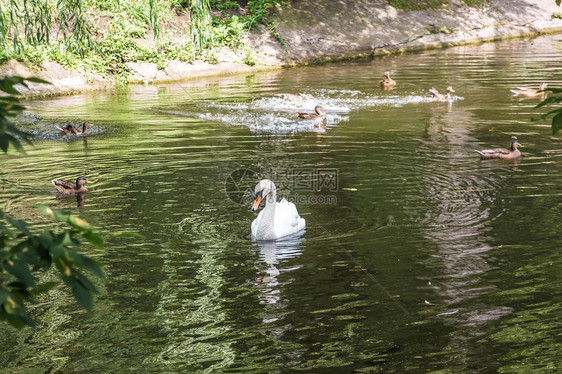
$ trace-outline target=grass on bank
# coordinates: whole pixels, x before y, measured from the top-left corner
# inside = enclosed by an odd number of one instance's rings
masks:
[[[220,50],[227,48],[235,52],[240,61],[252,66],[257,62],[255,52],[242,41],[249,30],[265,25],[278,37],[267,13],[271,8],[285,4],[280,0],[49,0],[0,0],[0,63],[13,59],[23,62],[32,67],[47,61],[55,61],[68,68],[79,68],[125,83],[130,73],[126,62],[153,62],[162,70],[171,59],[189,62],[200,59],[210,63],[217,63]]]

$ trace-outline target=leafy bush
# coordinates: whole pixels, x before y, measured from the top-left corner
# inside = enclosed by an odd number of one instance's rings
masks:
[[[57,286],[57,282],[46,282],[39,284],[33,275],[39,271],[45,272],[55,266],[61,279],[71,290],[74,297],[79,304],[88,311],[92,309],[93,295],[98,293],[96,287],[84,273],[86,271],[100,278],[104,276],[100,266],[92,259],[71,249],[80,243],[78,239],[79,236],[99,247],[103,247],[103,240],[98,231],[85,221],[68,213],[56,212],[45,206],[39,205],[39,210],[57,221],[67,224],[68,228],[61,232],[54,232],[45,228],[40,234],[33,233],[31,225],[23,221],[6,216],[0,210],[0,219],[8,220],[9,226],[4,224],[0,221],[0,270],[10,275],[9,281],[3,283],[0,287],[0,320],[5,320],[14,326],[20,328],[26,325],[34,327],[34,323],[29,315],[25,303],[38,303],[38,296],[52,289]]]
[[[254,66],[255,65],[257,61],[255,53],[250,49],[249,48],[245,50],[244,60],[244,63],[250,66]]]
[[[186,62],[199,58],[216,64],[216,53],[225,47],[238,51],[244,45],[243,40],[247,32],[261,23],[265,24],[275,37],[284,45],[284,42],[269,19],[268,12],[272,7],[285,4],[280,0],[253,0],[240,3],[247,4],[246,16],[235,16],[211,17],[211,8],[222,10],[240,8],[239,2],[226,0],[60,0],[28,1],[29,12],[15,11],[13,4],[23,4],[24,0],[10,0],[7,7],[0,8],[0,63],[13,58],[30,65],[38,65],[47,60],[55,61],[67,68],[85,68],[119,83],[128,81],[129,71],[125,63],[130,61],[153,62],[160,68],[165,67],[168,61],[175,59]],[[32,22],[29,30],[35,29],[38,33],[28,35],[21,32],[26,21]],[[181,12],[189,12],[189,23],[181,24],[182,20],[174,17]],[[247,53],[244,47],[245,61],[251,65],[257,62],[255,55]],[[140,44],[139,39],[145,39],[152,34],[155,41]],[[62,38],[54,39],[54,30],[60,26]],[[173,33],[172,29],[162,27],[176,22],[178,29]],[[183,32],[185,41],[177,41],[177,34]]]
[[[560,106],[554,109],[539,117],[538,119],[546,120],[552,115],[552,131],[553,135],[557,133],[562,127],[562,108]],[[535,109],[540,107],[547,106],[554,104],[558,104],[562,103],[562,89],[558,88],[548,88],[544,91],[551,92],[558,96],[552,96],[547,98],[537,105]]]
[[[39,234],[34,232],[32,225],[9,216],[0,209],[0,281],[0,320],[6,321],[16,327],[34,326],[34,322],[29,315],[26,304],[38,302],[38,296],[55,287],[58,282],[37,282],[35,274],[45,272],[54,267],[58,270],[59,277],[70,288],[75,299],[84,308],[89,311],[92,309],[93,295],[97,293],[96,287],[85,274],[86,271],[100,278],[104,276],[100,267],[94,260],[71,249],[79,244],[79,237],[99,247],[103,246],[103,240],[98,231],[84,220],[66,213],[54,211],[45,206],[38,206],[39,210],[53,219],[68,226],[66,230],[60,231],[42,230]],[[22,151],[20,140],[31,144],[31,135],[17,129],[7,116],[15,115],[24,109],[18,102],[16,85],[27,85],[22,77],[7,77],[0,80],[0,90],[9,95],[0,97],[0,149],[6,153],[10,146]],[[38,83],[48,83],[42,80],[31,78],[26,81]]]

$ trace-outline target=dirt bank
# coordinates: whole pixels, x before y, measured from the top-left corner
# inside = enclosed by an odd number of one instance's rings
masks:
[[[489,0],[480,6],[470,7],[458,0],[452,0],[444,7],[434,10],[411,11],[394,8],[384,0],[292,0],[290,7],[276,9],[275,24],[284,46],[268,32],[250,35],[247,40],[258,52],[259,63],[253,67],[243,64],[240,57],[231,52],[221,53],[218,64],[170,62],[164,70],[158,70],[153,63],[128,63],[131,74],[130,83],[148,83],[180,80],[211,76],[241,73],[292,65],[377,55],[499,40],[515,37],[562,32],[562,20],[551,16],[556,12],[562,12],[553,0]],[[28,96],[39,95],[66,94],[81,91],[112,87],[112,82],[83,71],[70,71],[55,63],[47,63],[37,70],[31,70],[19,63],[11,62],[0,67],[0,75],[37,76],[52,82],[51,86],[32,84],[24,94]]]
[[[277,29],[280,36],[285,40],[289,57],[274,38],[261,36],[252,38],[253,45],[259,50],[267,54],[267,59],[272,63],[294,64],[356,57],[366,55],[380,55],[411,50],[437,48],[505,39],[520,36],[562,32],[562,20],[551,16],[557,12],[562,12],[562,8],[557,7],[554,0],[489,0],[481,6],[470,7],[458,0],[452,0],[443,7],[435,10],[412,11],[397,9],[389,5],[386,0],[357,0],[351,1],[335,0],[331,1],[319,0],[293,0],[290,7],[277,10]]]

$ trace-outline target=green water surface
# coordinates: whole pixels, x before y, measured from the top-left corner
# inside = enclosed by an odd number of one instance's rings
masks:
[[[0,373],[191,373],[206,372],[277,373],[467,372],[546,373],[562,371],[561,229],[562,143],[560,136],[552,136],[549,122],[528,122],[542,112],[532,108],[541,100],[514,98],[508,90],[517,86],[562,85],[562,35],[302,68],[168,84],[134,86],[114,92],[97,92],[25,102],[28,110],[44,119],[26,127],[38,135],[33,147],[0,158],[0,207],[14,216],[36,222],[41,219],[33,207],[37,202],[59,209],[69,209],[103,230],[134,230],[145,239],[108,238],[104,251],[85,245],[80,250],[102,262],[108,279],[98,283],[101,292],[90,315],[82,312],[63,289],[52,291],[32,313],[39,327],[18,331],[4,324],[0,326]],[[275,180],[280,194],[295,202],[307,225],[305,234],[276,242],[254,242],[250,237],[251,212],[248,191],[263,176]],[[312,110],[312,102],[298,109],[273,95],[285,92],[314,95],[328,112],[325,128],[298,119],[295,112]],[[474,149],[508,146],[513,135],[524,145],[520,161],[480,161]],[[92,182],[84,198],[54,196],[50,179],[73,179],[83,174]],[[55,123],[93,121],[92,135],[65,140],[54,128]],[[418,99],[432,86],[443,92],[449,83],[455,90],[453,102],[426,103]],[[387,69],[398,83],[396,90],[382,91],[377,85]]]

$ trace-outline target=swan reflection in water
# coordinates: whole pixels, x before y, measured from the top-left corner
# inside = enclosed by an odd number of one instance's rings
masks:
[[[295,235],[287,237],[282,240],[272,241],[254,241],[253,246],[259,250],[260,260],[256,266],[257,276],[253,286],[260,288],[261,294],[259,297],[262,304],[275,304],[281,301],[281,294],[284,283],[280,283],[278,277],[283,273],[298,269],[302,266],[290,260],[300,256],[304,247],[305,239],[301,236]]]

